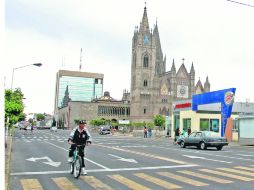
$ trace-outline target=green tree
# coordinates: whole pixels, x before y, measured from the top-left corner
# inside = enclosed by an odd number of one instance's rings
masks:
[[[36,117],[37,121],[41,121],[45,119],[45,115],[40,113],[36,114]]]
[[[165,125],[165,117],[159,114],[157,115],[155,115],[153,121],[154,119],[154,123],[156,126],[160,126],[161,127]]]
[[[23,114],[24,109],[23,98],[24,96],[20,88],[18,88],[13,91],[9,89],[5,90],[5,119],[6,123],[8,121],[11,126],[19,121],[24,120],[25,116],[24,112]]]

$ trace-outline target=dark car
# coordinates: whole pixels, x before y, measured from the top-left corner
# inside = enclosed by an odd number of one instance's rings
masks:
[[[219,137],[221,136],[217,133],[212,131],[201,131],[199,132],[193,132],[188,136],[183,138],[179,138],[177,141],[178,144],[183,148],[184,148],[187,146],[195,146],[200,149],[205,150],[203,149],[207,149],[207,147],[216,147],[218,151],[219,150],[220,150],[224,147],[222,146],[228,145],[227,138],[225,137]]]
[[[111,126],[101,126],[99,130],[98,131],[99,134],[102,135],[110,134]]]

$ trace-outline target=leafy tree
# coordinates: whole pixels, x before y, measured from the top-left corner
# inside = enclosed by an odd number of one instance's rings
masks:
[[[37,121],[41,121],[45,119],[45,115],[40,113],[39,113],[37,114],[36,115]]]
[[[9,121],[9,124],[12,125],[18,122],[19,121],[24,120],[25,116],[24,112],[23,114],[24,109],[24,105],[22,101],[22,100],[24,96],[20,88],[18,88],[13,91],[9,89],[5,90],[5,120],[6,122]]]
[[[165,125],[165,117],[159,114],[157,115],[155,115],[153,119],[154,120],[154,124],[157,126],[161,126],[160,127]]]

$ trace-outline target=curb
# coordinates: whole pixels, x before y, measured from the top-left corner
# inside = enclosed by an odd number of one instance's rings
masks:
[[[7,148],[5,150],[5,190],[9,190],[9,184],[10,168],[11,153],[12,151],[12,136],[8,136],[7,144]]]

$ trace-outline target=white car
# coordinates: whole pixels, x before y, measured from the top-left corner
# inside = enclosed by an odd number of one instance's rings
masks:
[[[51,131],[57,132],[57,128],[58,127],[54,126],[50,128],[50,132]]]

